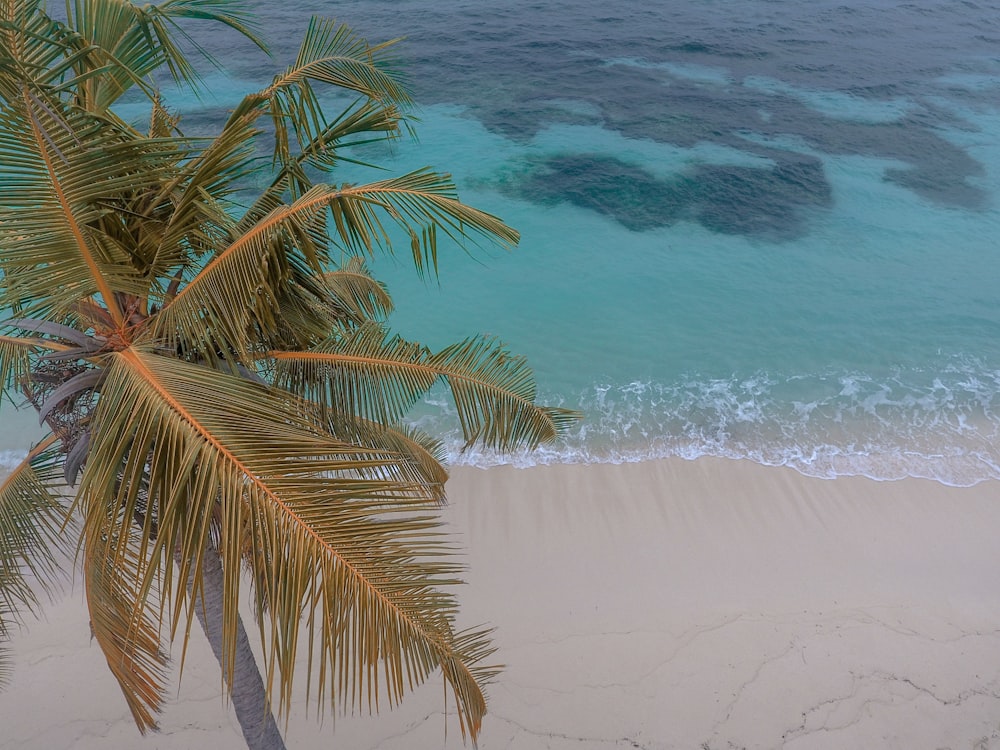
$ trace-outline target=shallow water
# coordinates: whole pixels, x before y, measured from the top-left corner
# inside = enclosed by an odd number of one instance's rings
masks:
[[[789,466],[816,475],[927,476],[955,485],[1000,477],[1000,244],[1000,4],[993,2],[796,2],[792,0],[648,4],[635,2],[446,2],[338,2],[336,14],[374,41],[406,35],[398,50],[420,104],[419,140],[358,153],[400,172],[428,164],[453,173],[465,200],[500,215],[523,233],[517,251],[445,252],[439,285],[422,283],[402,259],[374,264],[397,298],[396,329],[435,346],[478,332],[493,332],[530,358],[546,400],[583,409],[587,417],[567,439],[533,456],[499,459],[476,452],[453,456],[457,462],[617,461],[659,456],[724,455]],[[245,46],[212,36],[210,42],[234,76],[209,76],[220,97],[174,99],[191,131],[210,130],[242,91],[265,84],[275,68]],[[282,66],[311,13],[329,11],[322,2],[257,5]],[[416,419],[431,430],[454,431],[446,400],[434,396]],[[350,168],[339,179],[378,179],[381,175]]]

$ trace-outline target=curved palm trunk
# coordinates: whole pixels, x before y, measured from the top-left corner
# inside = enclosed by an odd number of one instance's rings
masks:
[[[285,750],[285,745],[267,700],[263,682],[242,621],[238,621],[236,652],[233,679],[230,692],[231,700],[249,750]],[[223,573],[219,557],[212,549],[203,558],[202,577],[203,597],[196,597],[195,612],[216,657],[222,666],[222,611]]]

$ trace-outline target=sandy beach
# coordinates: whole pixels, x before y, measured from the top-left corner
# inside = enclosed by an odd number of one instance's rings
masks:
[[[504,672],[493,686],[480,744],[482,750],[607,750],[623,748],[704,750],[890,748],[920,750],[1000,748],[1000,489],[995,482],[954,489],[926,480],[879,482],[858,478],[823,480],[743,461],[697,459],[633,464],[454,470],[446,519],[467,551],[469,585],[461,591],[463,624],[493,623]],[[243,748],[233,715],[219,697],[218,669],[200,639],[191,648],[183,681],[163,715],[161,733],[140,738],[88,629],[78,585],[46,609],[46,618],[14,638],[14,682],[0,697],[0,748],[31,750],[142,748]],[[292,716],[286,733],[289,748],[413,749],[462,747],[457,721],[445,719],[440,679],[431,681],[395,710],[374,717],[328,717],[322,726],[304,706]]]

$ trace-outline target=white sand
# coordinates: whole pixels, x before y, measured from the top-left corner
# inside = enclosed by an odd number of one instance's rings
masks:
[[[468,586],[460,593],[466,623],[493,622],[505,671],[494,686],[480,744],[482,750],[552,750],[789,748],[1000,749],[1000,493],[995,482],[957,490],[921,480],[879,483],[861,479],[818,480],[745,462],[703,459],[624,465],[455,470],[448,518],[469,551]],[[204,643],[194,644],[181,689],[162,717],[162,732],[140,740],[95,644],[90,643],[80,596],[74,593],[47,609],[47,618],[14,640],[15,682],[0,698],[0,747],[45,750],[64,748],[241,748],[243,743],[231,714],[219,697],[218,671]],[[287,733],[289,747],[400,750],[461,747],[457,722],[444,720],[441,682],[437,679],[390,713],[317,722],[297,712]]]

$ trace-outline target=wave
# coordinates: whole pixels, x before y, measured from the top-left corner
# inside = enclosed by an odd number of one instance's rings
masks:
[[[673,457],[692,459],[707,456],[749,460],[765,465],[791,467],[806,475],[818,477],[861,476],[884,481],[916,476],[959,487],[1000,478],[1000,370],[974,358],[954,357],[940,369],[898,368],[879,376],[857,371],[826,371],[810,374],[781,375],[763,372],[725,378],[685,376],[672,383],[645,381],[595,383],[574,395],[542,394],[540,402],[579,409],[585,417],[570,433],[533,451],[505,455],[479,448],[464,449],[456,414],[446,391],[435,391],[419,408],[411,424],[442,439],[449,464],[488,467],[506,464],[522,467],[559,463],[623,463]],[[0,471],[14,469],[26,455],[25,450],[0,450]]]
[[[849,371],[786,375],[763,373],[725,378],[684,377],[675,382],[594,383],[575,398],[549,398],[548,403],[573,405],[585,415],[572,433],[534,452],[505,456],[479,449],[463,450],[452,409],[445,398],[432,398],[416,426],[444,436],[451,465],[493,466],[505,463],[520,466],[553,463],[620,463],[670,457],[690,459],[709,456],[751,460],[764,465],[787,466],[813,477],[864,476],[882,481],[916,476],[962,487],[1000,476],[1000,371],[973,359],[963,359],[935,372],[917,368],[896,369],[881,376]]]

